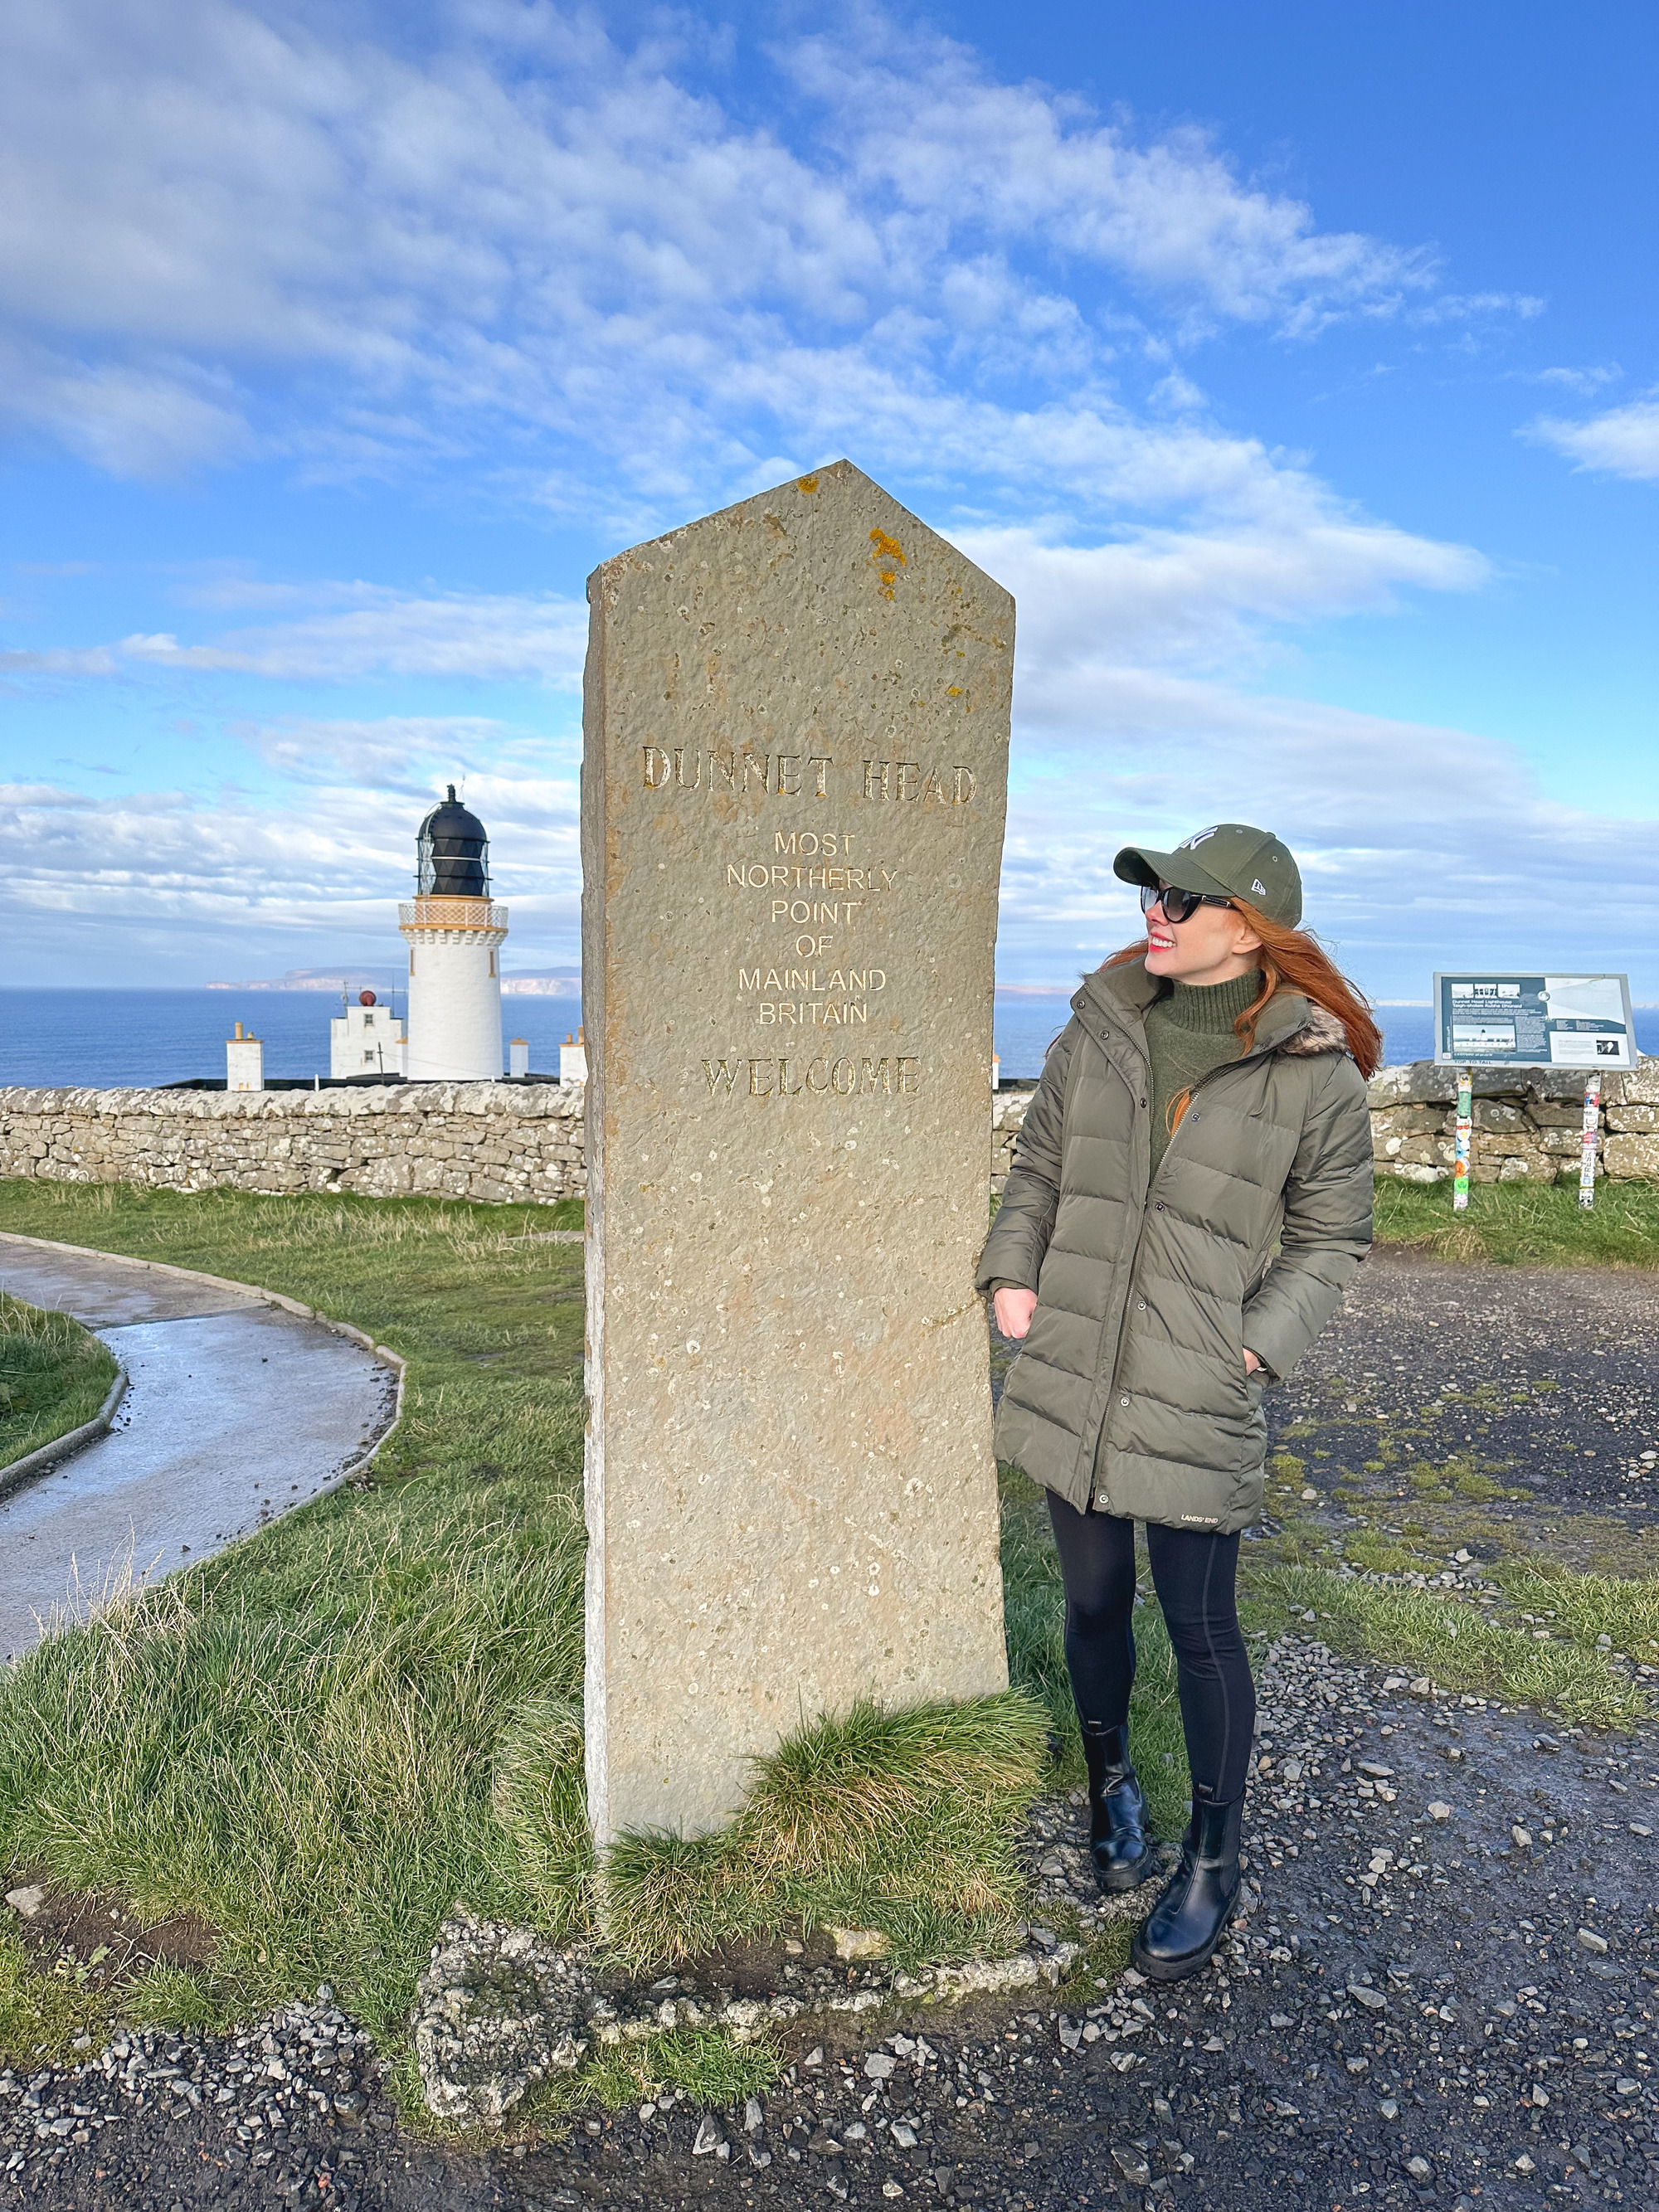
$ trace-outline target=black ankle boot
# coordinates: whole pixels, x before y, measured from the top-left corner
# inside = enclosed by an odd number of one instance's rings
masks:
[[[1127,1724],[1108,1730],[1083,1725],[1081,1734],[1089,1784],[1091,1854],[1097,1879],[1103,1890],[1117,1893],[1134,1887],[1154,1869],[1157,1857],[1146,1833],[1148,1815],[1145,1796],[1129,1758]]]
[[[1142,1973],[1158,1983],[1179,1980],[1204,1965],[1214,1953],[1237,1905],[1241,1886],[1238,1860],[1243,1807],[1242,1796],[1225,1805],[1214,1805],[1202,1790],[1194,1796],[1192,1817],[1183,1843],[1181,1861],[1132,1947],[1133,1965]]]

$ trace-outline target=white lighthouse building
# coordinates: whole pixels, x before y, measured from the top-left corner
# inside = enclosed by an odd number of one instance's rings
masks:
[[[417,844],[416,897],[400,906],[400,931],[410,949],[405,1075],[410,1080],[498,1080],[503,1073],[499,951],[507,933],[507,912],[489,897],[488,838],[482,823],[458,801],[453,784],[445,800],[421,824]]]

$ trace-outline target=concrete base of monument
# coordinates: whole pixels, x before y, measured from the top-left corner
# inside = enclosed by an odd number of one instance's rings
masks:
[[[882,1955],[885,1941],[872,1930],[805,1930],[805,1941],[733,1947],[641,1984],[619,1984],[592,1945],[559,1948],[528,1929],[477,1918],[460,1905],[443,1926],[418,1986],[412,2029],[422,2093],[429,2111],[453,2125],[499,2130],[540,2082],[575,2069],[605,2050],[687,2029],[719,2028],[740,2045],[794,2029],[851,2025],[887,2011],[908,2013],[1059,1988],[1115,1923],[1127,1929],[1145,1919],[1159,1891],[1154,1881],[1124,1896],[1102,1897],[1088,1865],[1086,1806],[1079,1791],[1077,1804],[1036,1806],[1019,1852],[1038,1906],[1058,1923],[1017,1923],[1017,1946],[1004,1954],[926,1962],[907,1971]],[[1164,1860],[1174,1863],[1176,1846],[1164,1846]]]

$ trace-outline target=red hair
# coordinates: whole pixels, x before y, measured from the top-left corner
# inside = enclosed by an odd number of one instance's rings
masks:
[[[1382,1063],[1383,1040],[1365,999],[1340,972],[1311,933],[1275,922],[1242,900],[1231,903],[1249,930],[1261,940],[1258,963],[1263,974],[1263,989],[1233,1024],[1243,1056],[1253,1048],[1258,1019],[1280,989],[1297,992],[1334,1018],[1343,1027],[1348,1050],[1364,1077],[1370,1079]],[[1103,965],[1109,969],[1143,957],[1147,948],[1144,939],[1112,954]],[[1178,1127],[1191,1095],[1184,1091],[1170,1104],[1169,1127]]]

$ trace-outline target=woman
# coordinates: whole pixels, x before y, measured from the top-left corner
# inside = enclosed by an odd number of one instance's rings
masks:
[[[1176,1656],[1194,1798],[1181,1861],[1134,1944],[1134,1964],[1153,1980],[1178,1980],[1212,1956],[1237,1903],[1242,1807],[1254,1732],[1255,1696],[1234,1601],[1239,1534],[1258,1518],[1263,1488],[1265,1387],[1287,1374],[1335,1310],[1370,1240],[1374,1171],[1364,1080],[1380,1061],[1381,1038],[1363,1000],[1299,924],[1303,887],[1295,860],[1269,832],[1231,823],[1200,831],[1170,854],[1126,848],[1114,862],[1118,878],[1140,885],[1147,934],[1085,978],[1031,1103],[979,1271],[1002,1334],[1021,1344],[998,1411],[997,1452],[1046,1486],[1066,1597],[1066,1652],[1089,1776],[1093,1860],[1103,1887],[1127,1890],[1153,1871],[1146,1803],[1129,1756],[1127,1724],[1133,1671],[1134,1522],[1145,1522],[1152,1575]]]

